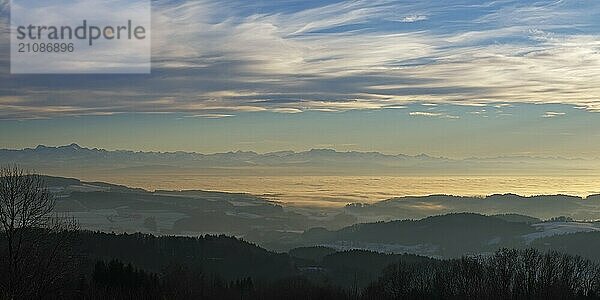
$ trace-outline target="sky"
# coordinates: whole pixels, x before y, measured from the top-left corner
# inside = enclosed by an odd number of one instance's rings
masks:
[[[583,0],[543,1],[480,1],[468,0],[434,1],[297,1],[293,0],[233,1],[197,1],[165,0],[152,2],[152,73],[147,75],[11,75],[9,71],[8,0],[0,0],[0,148],[11,148],[78,143],[84,146],[114,149],[214,152],[237,150],[271,151],[322,148],[460,157],[515,155],[581,157],[600,157],[600,2]]]

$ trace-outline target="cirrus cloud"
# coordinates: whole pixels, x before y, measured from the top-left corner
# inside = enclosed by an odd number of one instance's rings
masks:
[[[71,115],[130,113],[185,113],[191,115],[232,115],[236,112],[269,111],[283,113],[298,113],[306,111],[336,111],[398,107],[411,103],[439,103],[483,106],[516,103],[567,104],[593,111],[600,110],[600,26],[598,19],[600,4],[595,1],[478,1],[456,0],[439,3],[432,1],[416,1],[409,3],[385,0],[329,1],[317,3],[264,1],[259,3],[240,1],[153,1],[153,74],[147,76],[89,75],[84,76],[8,75],[8,55],[0,54],[0,119],[47,118]],[[7,13],[0,13],[0,50],[7,50]],[[2,0],[0,7],[8,5],[8,1]]]

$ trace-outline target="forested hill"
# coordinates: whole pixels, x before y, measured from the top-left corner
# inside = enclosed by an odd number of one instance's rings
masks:
[[[513,246],[523,244],[522,236],[537,231],[527,223],[519,222],[510,222],[498,217],[469,213],[458,213],[431,217],[418,220],[406,220],[358,224],[335,231],[331,231],[321,228],[312,229],[304,233],[302,237],[303,242],[307,244],[336,245],[342,246],[345,244],[356,247],[360,245],[368,245],[372,248],[377,246],[384,247],[400,246],[421,247],[423,252],[446,257],[456,257],[466,254],[493,251],[499,247]]]
[[[235,278],[250,277],[262,279],[271,279],[294,275],[296,271],[292,261],[288,255],[271,252],[250,243],[222,235],[218,236],[207,235],[198,237],[156,236],[145,234],[115,234],[84,231],[77,234],[77,252],[86,257],[91,261],[117,259],[134,265],[147,271],[159,272],[170,265],[176,265],[180,264],[192,269],[198,269],[208,273],[218,273],[220,277],[235,279]]]
[[[574,255],[578,255],[592,260],[600,262],[600,232],[580,232],[576,233],[551,236],[535,240],[532,244],[533,247],[545,250],[554,250]]]
[[[65,250],[67,260],[48,269],[43,268],[39,275],[54,276],[53,287],[44,290],[44,298],[57,299],[271,299],[374,299],[544,299],[556,295],[562,299],[594,299],[600,294],[600,265],[592,261],[551,251],[546,253],[534,249],[518,250],[503,249],[489,255],[463,257],[459,259],[442,260],[407,254],[385,254],[361,250],[344,251],[338,252],[321,247],[296,249],[289,254],[271,252],[233,237],[219,236],[182,237],[170,236],[157,237],[145,234],[120,234],[79,231],[72,234],[73,247]],[[0,285],[7,274],[0,272]],[[540,276],[526,277],[531,274],[541,274]],[[67,233],[57,233],[58,238]]]
[[[79,232],[76,238],[79,244],[75,250],[88,262],[86,267],[81,267],[70,274],[71,286],[68,282],[58,294],[73,299],[78,295],[93,299],[265,299],[465,299],[548,299],[554,296],[564,299],[595,299],[600,293],[599,265],[591,261],[550,251],[546,253],[534,249],[518,250],[501,249],[491,255],[472,256],[449,260],[440,260],[412,255],[385,254],[359,250],[338,252],[322,248],[305,248],[292,251],[292,255],[269,252],[254,245],[231,237],[222,236],[182,237],[157,237],[142,234],[122,235],[87,232]],[[542,274],[543,276],[526,277],[530,274]]]

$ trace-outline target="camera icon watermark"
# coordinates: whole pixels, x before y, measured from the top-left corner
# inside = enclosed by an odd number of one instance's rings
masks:
[[[95,73],[146,74],[151,72],[151,4],[149,0],[12,0],[10,5],[11,11],[11,74],[68,74]]]

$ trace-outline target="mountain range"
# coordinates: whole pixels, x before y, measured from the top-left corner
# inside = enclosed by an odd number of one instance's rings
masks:
[[[502,157],[454,159],[423,154],[413,156],[401,154],[391,155],[378,152],[341,152],[330,149],[313,149],[301,152],[287,151],[260,153],[249,151],[242,151],[208,154],[192,152],[149,152],[122,150],[109,150],[83,147],[74,143],[69,145],[54,147],[40,145],[34,148],[14,149],[0,149],[0,164],[16,163],[43,172],[57,174],[68,171],[84,169],[88,172],[152,173],[171,172],[213,175],[359,175],[429,175],[452,174],[562,174],[566,173],[587,175],[600,171],[600,164],[596,160],[549,157],[509,156]]]

